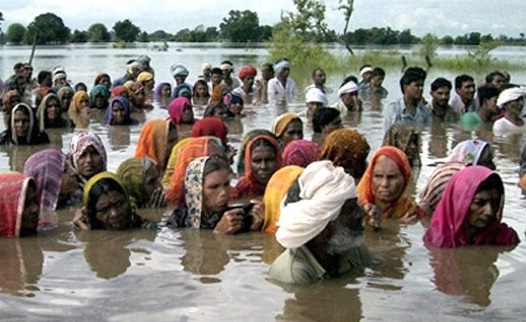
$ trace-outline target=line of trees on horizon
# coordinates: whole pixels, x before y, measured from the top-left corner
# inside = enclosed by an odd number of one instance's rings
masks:
[[[72,32],[70,28],[66,26],[61,18],[53,13],[47,13],[39,15],[27,26],[17,23],[10,24],[5,33],[0,29],[0,44],[8,43],[14,45],[31,44],[35,41],[41,45],[49,44],[123,42],[127,43],[134,42],[227,42],[244,43],[263,42],[271,40],[273,31],[279,24],[272,26],[259,24],[259,18],[256,12],[248,10],[232,10],[222,20],[218,27],[199,25],[193,29],[186,28],[180,30],[173,34],[162,30],[148,33],[128,19],[117,21],[110,31],[103,23],[94,23],[86,31],[76,30]],[[346,42],[355,45],[399,45],[419,44],[425,36],[421,38],[412,34],[410,28],[400,31],[394,30],[389,27],[374,27],[372,28],[361,28],[347,32],[343,37]],[[438,38],[440,45],[478,45],[482,43],[497,41],[502,44],[509,45],[526,45],[525,34],[520,32],[519,37],[515,38],[504,35],[494,36],[490,34],[483,35],[478,32],[472,32],[454,37],[449,35]],[[330,30],[322,34],[313,31],[305,37],[309,41],[331,43],[341,40],[334,30]],[[4,18],[0,11],[0,24]]]

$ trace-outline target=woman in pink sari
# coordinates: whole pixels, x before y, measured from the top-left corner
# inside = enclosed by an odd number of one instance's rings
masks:
[[[502,180],[498,174],[482,166],[472,166],[464,169],[455,174],[450,181],[433,215],[430,226],[424,237],[424,242],[429,245],[444,248],[452,248],[470,245],[478,245],[485,244],[506,246],[518,244],[520,241],[516,232],[505,224],[501,223],[504,203],[504,188]]]

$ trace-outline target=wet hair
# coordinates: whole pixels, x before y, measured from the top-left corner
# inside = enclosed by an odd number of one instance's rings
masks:
[[[223,73],[221,69],[217,67],[215,67],[211,69],[211,74],[214,75],[214,74],[217,75],[222,75]]]
[[[298,179],[296,179],[292,184],[287,192],[286,196],[285,197],[284,204],[285,206],[289,204],[290,203],[294,203],[299,201],[302,199],[300,198],[301,188]]]
[[[459,89],[461,88],[463,83],[469,81],[474,82],[473,76],[472,78],[471,76],[464,74],[460,75],[455,78],[455,89]]]
[[[226,112],[226,106],[221,101],[217,102],[210,102],[206,108],[203,117],[211,117],[221,115],[221,116],[225,114]],[[216,113],[219,111],[219,114]]]
[[[221,170],[227,170],[230,174],[232,171],[228,162],[225,158],[218,156],[214,156],[209,158],[206,162],[203,172],[203,178],[207,176],[209,174],[216,171]]]
[[[280,152],[276,150],[276,148],[268,139],[264,138],[259,138],[251,144],[250,154],[251,153],[258,147],[270,147],[274,152],[277,158],[278,153]]]
[[[488,100],[499,95],[500,91],[497,88],[490,84],[486,85],[485,85],[478,87],[477,91],[477,95],[479,102],[480,106],[482,106],[485,100]]]
[[[74,86],[75,93],[76,92],[80,90],[83,90],[87,92],[87,87],[85,83],[81,82],[80,82],[78,83]],[[83,87],[85,89],[79,89],[79,87]]]
[[[373,69],[372,73],[372,77],[381,76],[381,77],[385,77],[385,70],[379,67],[377,67]]]
[[[354,75],[350,75],[350,76],[345,77],[343,81],[339,87],[340,88],[342,87],[349,82],[352,81],[357,84],[358,83],[358,79]]]
[[[13,67],[13,70],[16,71],[20,70],[24,65],[24,63],[20,62],[16,63]]]
[[[312,119],[313,131],[316,133],[321,133],[323,127],[329,124],[337,118],[341,114],[339,110],[335,108],[327,107],[316,108]]]
[[[199,84],[204,85],[207,89],[207,91],[205,97],[208,98],[210,97],[210,94],[208,90],[208,84],[202,79],[198,79],[194,84],[192,92],[194,97],[197,97],[197,88]]]
[[[418,67],[409,67],[404,73],[400,80],[400,88],[402,93],[404,94],[405,92],[404,87],[414,82],[421,81],[425,81],[427,75],[426,73],[422,68]]]
[[[91,225],[92,229],[98,229],[103,228],[103,224],[96,217],[97,212],[96,205],[99,199],[102,194],[107,194],[111,191],[116,191],[120,193],[124,196],[126,196],[126,193],[122,187],[114,179],[108,178],[104,178],[97,181],[91,188],[88,195],[87,213],[88,219]]]
[[[320,71],[325,74],[325,71],[320,67],[316,67],[318,68],[315,68],[312,72],[311,76],[314,77],[316,73],[316,72]]]
[[[450,90],[452,89],[452,83],[448,80],[442,77],[437,77],[431,84],[431,91],[433,92],[439,89],[439,88],[446,87]]]
[[[265,68],[266,67],[273,72],[273,64],[269,63],[264,63],[262,66],[262,68]]]
[[[52,77],[52,73],[49,71],[43,70],[45,71],[40,71],[37,76],[37,80],[40,85],[46,78],[50,78]]]
[[[477,188],[476,193],[493,189],[496,189],[501,195],[501,199],[504,192],[504,188],[502,180],[498,174],[494,173],[493,173],[480,184]]]
[[[499,71],[495,71],[493,72],[492,72],[487,75],[486,74],[485,81],[487,83],[491,83],[496,76],[501,76],[503,79],[504,81],[506,78],[506,76],[502,73]]]

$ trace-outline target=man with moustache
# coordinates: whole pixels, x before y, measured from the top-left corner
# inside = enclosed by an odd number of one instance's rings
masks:
[[[430,92],[432,99],[426,106],[434,121],[444,122],[454,122],[458,120],[458,115],[449,104],[450,94],[452,87],[451,82],[444,78],[440,77],[431,82],[431,90]]]
[[[452,98],[450,104],[456,112],[460,115],[462,115],[468,112],[477,111],[479,106],[478,102],[475,98],[475,94],[476,90],[474,80],[471,76],[464,74],[455,77],[455,90],[457,95]]]
[[[292,185],[282,203],[276,236],[277,241],[286,249],[273,263],[270,270],[270,277],[283,283],[302,284],[313,283],[323,279],[334,277],[349,271],[353,268],[363,267],[369,263],[369,254],[363,242],[363,228],[362,223],[363,211],[356,202],[356,189],[353,177],[345,173],[342,167],[335,167],[332,162],[327,160],[311,163]]]
[[[500,91],[492,85],[486,84],[478,88],[478,97],[477,97],[480,106],[477,111],[470,112],[466,113],[461,117],[460,122],[461,126],[464,131],[474,131],[479,129],[484,124],[493,124],[500,112],[500,110],[497,106],[497,101]]]

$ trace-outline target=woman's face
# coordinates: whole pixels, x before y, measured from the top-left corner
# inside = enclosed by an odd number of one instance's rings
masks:
[[[243,109],[243,104],[239,103],[231,103],[229,107],[230,112],[235,115],[239,115]]]
[[[400,197],[404,189],[404,180],[403,175],[395,161],[388,157],[382,156],[377,159],[373,169],[372,188],[375,200],[385,203],[393,203]]]
[[[258,183],[265,185],[267,184],[271,177],[277,169],[277,157],[275,152],[273,148],[266,146],[259,146],[254,148],[251,155],[251,166],[253,175]]]
[[[303,126],[302,122],[297,120],[292,120],[287,126],[281,137],[283,142],[285,143],[285,145],[294,140],[298,140],[303,139]]]
[[[498,211],[500,207],[501,195],[497,189],[490,189],[488,190],[484,190],[476,193],[472,201],[465,219],[465,224],[477,228],[482,228],[486,227],[492,223],[495,219]]]
[[[166,84],[168,85],[164,85],[164,87],[162,89],[162,97],[169,98],[171,95],[171,89],[170,85]]]
[[[203,184],[203,210],[205,209],[210,212],[220,212],[224,210],[228,204],[229,200],[230,190],[230,176],[229,172],[225,169],[221,169],[212,172],[208,174],[204,177]]]
[[[30,116],[22,111],[21,110],[17,110],[14,114],[13,123],[14,121],[14,131],[17,137],[26,137],[29,135],[30,121]]]
[[[492,170],[496,170],[496,166],[493,161],[493,154],[489,145],[486,145],[483,150],[477,164],[488,168]]]
[[[95,99],[95,107],[99,108],[100,109],[106,108],[107,104],[107,101],[103,95],[97,95]]]
[[[109,89],[111,86],[111,82],[109,77],[105,76],[102,76],[104,77],[100,77],[102,78],[100,79],[98,84],[102,85]]]
[[[112,106],[112,125],[121,125],[125,123],[125,110],[121,103],[118,101],[114,101],[113,105]]]
[[[96,219],[100,221],[105,229],[114,230],[118,230],[128,228],[131,222],[131,207],[129,202],[121,191],[113,190],[106,193],[102,193],[99,197],[95,205]]]
[[[194,115],[192,107],[185,107],[183,111],[183,114],[181,120],[182,123],[193,123],[194,119]]]
[[[151,92],[153,89],[155,85],[155,82],[152,78],[151,80],[145,81],[144,86],[147,90]]]
[[[144,89],[136,93],[134,93],[133,97],[132,97],[135,104],[142,105],[145,100],[145,94]]]
[[[37,192],[35,186],[30,184],[27,189],[27,192],[25,200],[24,209],[22,215],[21,230],[20,235],[25,236],[30,235],[36,233],[37,228],[38,224],[39,214],[39,206],[37,202]]]
[[[73,94],[69,92],[63,94],[61,101],[62,105],[65,108],[63,109],[68,109],[72,100]]]
[[[74,170],[68,165],[65,170],[63,174],[60,190],[59,196],[59,200],[62,200],[70,197],[76,190],[78,185],[77,182],[77,178]]]
[[[208,92],[208,88],[205,84],[199,83],[196,88],[196,93],[197,97],[205,97]]]
[[[46,103],[46,115],[48,120],[53,120],[57,119],[60,115],[60,104],[58,100],[53,98],[52,99],[48,99]]]
[[[420,159],[419,154],[419,146],[418,144],[419,138],[418,134],[411,134],[411,136],[407,145],[404,152],[405,152],[409,160],[413,160]]]
[[[103,157],[99,154],[93,146],[88,146],[79,157],[77,161],[78,169],[79,173],[84,177],[88,179],[94,175],[103,171],[104,169]]]
[[[146,171],[144,175],[144,189],[146,196],[150,197],[153,193],[156,188],[160,187],[160,181],[159,183],[160,176],[155,166],[151,166]]]
[[[82,98],[84,99],[80,100],[80,104],[79,108],[81,112],[85,111],[90,109],[90,106],[88,98]]]

